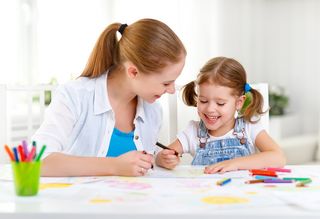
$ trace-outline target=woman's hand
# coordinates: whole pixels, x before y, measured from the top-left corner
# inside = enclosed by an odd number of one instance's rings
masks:
[[[116,158],[114,168],[115,168],[114,175],[129,176],[142,176],[146,174],[150,168],[153,168],[153,164],[154,158],[153,160],[153,155],[149,154],[148,154],[144,151],[130,151]]]
[[[167,169],[172,169],[176,167],[179,164],[180,160],[179,156],[177,156],[175,155],[175,151],[173,150],[164,149],[157,154],[156,159],[156,164],[159,166],[163,167]]]

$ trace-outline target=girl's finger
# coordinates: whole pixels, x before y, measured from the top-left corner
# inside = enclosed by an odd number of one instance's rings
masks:
[[[175,151],[173,150],[164,149],[163,151],[162,149],[162,153],[165,155],[174,155],[175,153]]]

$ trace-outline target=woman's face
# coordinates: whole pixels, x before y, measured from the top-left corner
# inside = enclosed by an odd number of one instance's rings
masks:
[[[167,93],[173,94],[175,91],[175,81],[181,73],[185,63],[185,57],[182,57],[178,63],[170,63],[160,71],[156,73],[142,74],[144,73],[138,73],[136,79],[134,80],[133,87],[137,95],[149,103],[153,103],[164,94]]]

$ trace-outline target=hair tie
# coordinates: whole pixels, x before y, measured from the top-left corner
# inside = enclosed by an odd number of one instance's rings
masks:
[[[244,90],[245,94],[246,93],[251,91],[251,86],[247,83],[245,83]]]
[[[125,29],[128,25],[126,24],[121,24],[120,28],[119,26],[118,32],[122,35]]]

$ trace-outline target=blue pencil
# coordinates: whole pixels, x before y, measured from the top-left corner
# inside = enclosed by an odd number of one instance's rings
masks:
[[[217,181],[217,185],[222,186],[230,182],[231,182],[231,178],[227,178]]]
[[[17,149],[15,146],[13,149],[14,153],[15,160],[18,164],[19,161],[19,158]]]

